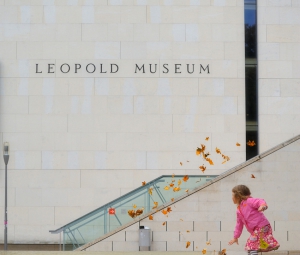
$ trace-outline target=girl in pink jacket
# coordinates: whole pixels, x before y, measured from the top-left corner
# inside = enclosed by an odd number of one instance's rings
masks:
[[[245,247],[245,250],[247,250],[249,255],[256,255],[260,252],[265,252],[278,249],[280,245],[279,244],[272,234],[272,229],[269,222],[263,213],[268,207],[265,200],[251,197],[251,193],[248,187],[244,185],[237,185],[232,190],[232,197],[233,203],[237,205],[237,221],[234,233],[234,238],[228,243],[231,245],[236,242],[238,245],[238,239],[242,232],[244,225],[250,234],[250,236],[247,240]]]

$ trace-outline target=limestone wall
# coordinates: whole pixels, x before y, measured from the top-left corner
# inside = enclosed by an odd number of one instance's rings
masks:
[[[207,143],[209,150],[219,146],[231,159],[225,166],[218,162],[210,168],[210,174],[219,174],[245,160],[245,133],[243,0],[32,0],[0,0],[0,142],[10,142],[10,155],[8,178],[8,237],[10,243],[59,243],[59,237],[48,232],[65,224],[139,186],[142,181],[149,181],[163,174],[200,174],[199,161],[194,156],[194,150],[208,135],[210,139]],[[130,68],[133,63],[160,64],[166,62],[182,64],[182,71],[186,63],[198,63],[209,64],[209,73],[189,75],[175,74],[174,65],[170,70],[170,75],[164,75],[160,72],[135,75]],[[112,75],[99,73],[100,63],[120,63],[120,72]],[[0,195],[4,191],[4,162],[0,159]],[[87,73],[85,68],[87,63],[97,63],[96,73]],[[64,63],[70,64],[70,73],[61,73],[59,66]],[[3,195],[0,199],[0,218],[3,218]],[[76,75],[75,63],[83,65]],[[179,162],[191,161],[181,167]],[[236,147],[235,142],[240,142],[242,146]]]
[[[300,35],[300,6],[299,1],[293,0],[282,0],[278,1],[264,0],[258,0],[258,72],[259,82],[258,86],[259,100],[259,128],[260,152],[264,151],[287,139],[299,134],[300,120],[300,85]]]

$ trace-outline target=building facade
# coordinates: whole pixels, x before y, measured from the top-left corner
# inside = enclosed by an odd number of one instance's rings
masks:
[[[263,0],[256,1],[231,0],[0,0],[0,141],[10,143],[10,158],[8,166],[8,237],[10,243],[58,243],[58,237],[47,232],[65,224],[125,193],[163,174],[176,174],[201,175],[199,165],[207,165],[206,174],[217,175],[245,161],[250,156],[264,151],[298,134],[300,125],[300,0]],[[208,165],[195,156],[195,149],[203,142],[211,152],[214,165]],[[247,55],[245,48],[245,21],[250,27],[248,31],[252,32],[254,55]],[[216,146],[231,159],[222,165],[222,159],[213,154]],[[0,189],[4,192],[4,162],[0,160]],[[246,145],[248,138],[256,142],[255,150]],[[0,196],[0,218],[3,213],[4,196]]]

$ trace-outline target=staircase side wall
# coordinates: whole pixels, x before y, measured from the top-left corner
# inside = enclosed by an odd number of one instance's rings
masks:
[[[205,248],[210,251],[219,250],[225,248],[229,251],[242,251],[249,233],[244,229],[238,245],[228,246],[228,241],[232,238],[236,218],[235,207],[231,199],[231,190],[235,185],[244,184],[250,188],[253,197],[265,198],[269,207],[265,214],[273,227],[274,235],[281,245],[280,250],[299,250],[300,230],[300,201],[299,197],[300,163],[300,139],[251,164],[172,205],[172,211],[167,217],[160,212],[153,214],[154,220],[150,222],[147,218],[139,223],[152,229],[152,239],[151,250],[160,251],[200,251]],[[86,249],[88,251],[135,251],[139,250],[138,222],[136,224]],[[191,241],[190,247],[186,248],[186,241]],[[207,240],[211,240],[211,246],[206,245]],[[251,178],[252,173],[256,178]],[[161,224],[166,221],[166,226]]]

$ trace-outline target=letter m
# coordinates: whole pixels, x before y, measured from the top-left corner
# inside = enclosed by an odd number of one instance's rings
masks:
[[[139,71],[143,70],[143,73],[145,73],[144,64],[140,67],[136,64],[135,74],[136,72],[137,74],[137,69]]]
[[[207,68],[203,68],[202,64],[200,64],[200,72],[201,74],[201,70],[206,71],[207,70],[208,75],[210,73],[209,70],[209,64],[205,67]]]

